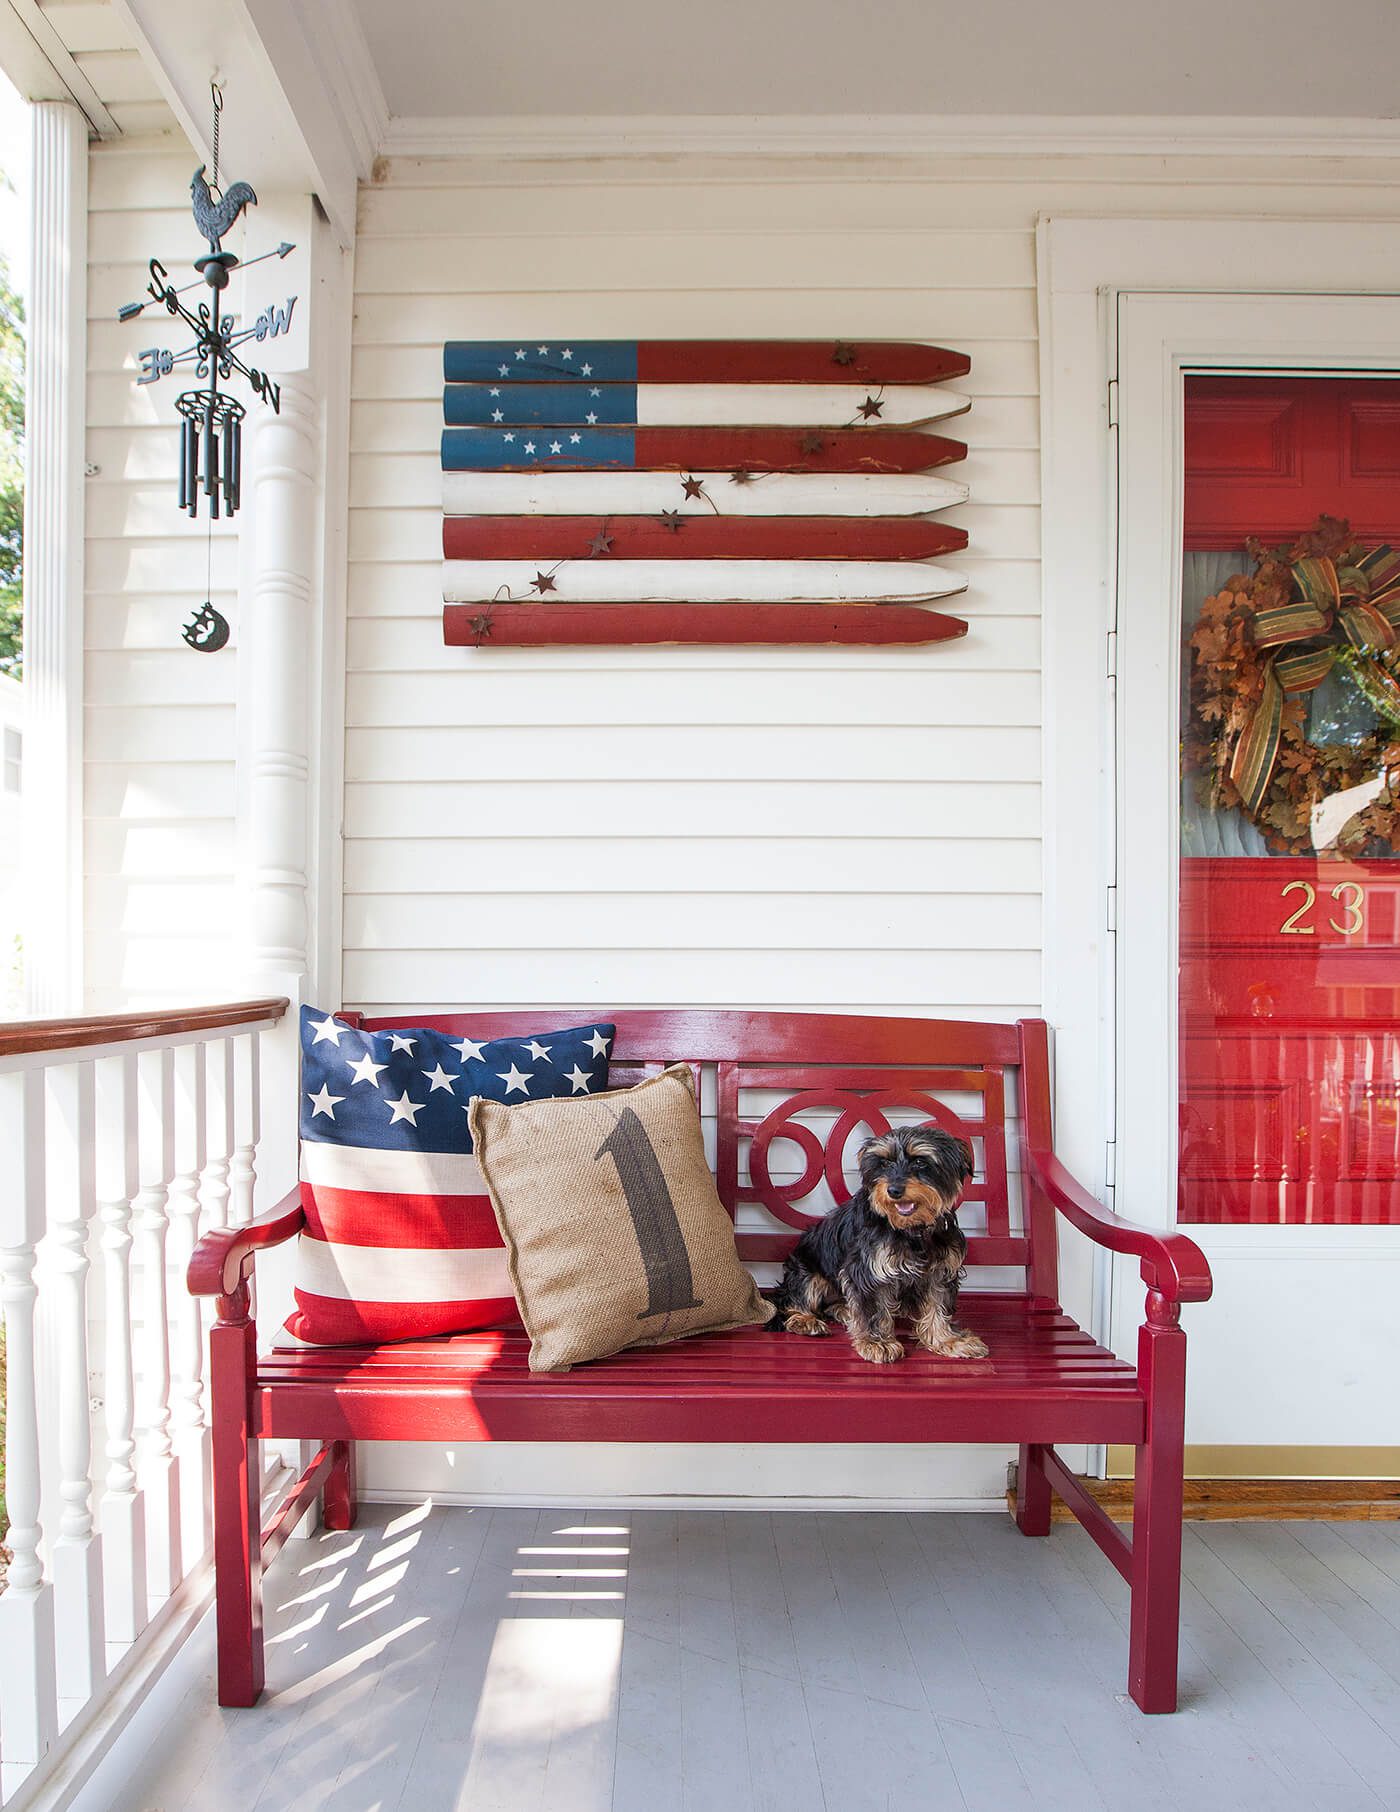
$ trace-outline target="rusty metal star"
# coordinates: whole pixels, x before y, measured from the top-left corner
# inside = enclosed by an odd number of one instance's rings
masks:
[[[754,481],[754,473],[739,467],[730,474],[730,482],[739,485],[746,485]]]
[[[704,496],[703,482],[697,479],[693,475],[683,478],[683,490],[686,498],[700,498]]]
[[[866,398],[859,408],[858,412],[862,419],[866,420],[881,416],[883,411],[883,402],[868,394]]]
[[[587,543],[587,551],[589,555],[604,555],[609,552],[615,537],[603,529]]]
[[[531,583],[532,588],[538,591],[541,595],[556,590],[556,583],[552,575],[538,571]]]
[[[685,527],[685,519],[678,511],[665,511],[660,514],[659,521],[662,526],[673,533],[678,532]]]
[[[469,629],[479,642],[489,637],[493,629],[493,618],[488,614],[481,614],[469,620]]]
[[[846,366],[854,364],[857,358],[856,348],[852,343],[836,341],[832,356],[833,361],[839,365]]]
[[[819,454],[825,451],[827,443],[819,433],[809,432],[802,437],[799,443],[800,451],[805,454]]]

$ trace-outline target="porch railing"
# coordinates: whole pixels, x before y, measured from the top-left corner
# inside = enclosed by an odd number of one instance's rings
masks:
[[[0,1025],[0,1304],[4,1304],[6,1580],[0,1595],[0,1804],[29,1803],[122,1678],[136,1670],[208,1565],[211,1535],[203,1306],[182,1287],[186,1261],[203,1230],[252,1219],[261,1127],[260,1039],[286,1013],[287,1001],[263,998],[202,1010]]]

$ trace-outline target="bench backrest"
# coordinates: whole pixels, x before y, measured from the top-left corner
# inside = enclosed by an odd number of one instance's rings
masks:
[[[971,1142],[977,1168],[958,1218],[969,1238],[968,1266],[1024,1271],[1024,1286],[1036,1295],[1056,1299],[1055,1216],[1046,1203],[1022,1184],[1026,1116],[1048,1127],[1049,1093],[1045,1022],[1031,1019],[1010,1024],[886,1017],[686,1009],[602,1012],[563,1007],[508,1012],[400,1013],[387,1018],[346,1014],[369,1030],[417,1024],[477,1040],[531,1034],[543,1027],[606,1020],[617,1025],[611,1073],[614,1086],[625,1086],[673,1062],[687,1062],[694,1070],[718,1192],[735,1223],[740,1256],[757,1267],[780,1264],[802,1228],[857,1186],[856,1151],[864,1138],[896,1124],[936,1123]],[[985,1276],[986,1282],[1022,1288],[1022,1279]]]

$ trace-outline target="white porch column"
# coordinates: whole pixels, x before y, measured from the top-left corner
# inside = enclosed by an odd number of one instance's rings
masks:
[[[27,460],[24,527],[25,705],[23,781],[27,896],[23,930],[29,1011],[36,1015],[80,1011],[82,1004],[82,793],[84,430],[86,350],[87,121],[75,105],[43,100],[32,105],[31,287],[27,307]]]
[[[240,866],[244,879],[242,916],[246,986],[253,994],[287,994],[293,1005],[287,1021],[263,1045],[266,1161],[256,1206],[259,1213],[294,1180],[299,1049],[297,1009],[305,994],[311,951],[314,878],[311,872],[312,781],[317,725],[319,550],[322,521],[319,400],[307,374],[282,374],[279,414],[262,404],[250,411],[244,485],[246,507],[240,592],[239,667]]]
[[[240,610],[240,703],[247,715],[244,869],[249,878],[244,925],[248,967],[257,980],[302,976],[308,968],[309,912],[310,741],[315,722],[311,677],[320,516],[318,407],[315,394],[304,376],[282,378],[280,414],[260,405],[252,416],[245,470],[250,501],[251,552]]]

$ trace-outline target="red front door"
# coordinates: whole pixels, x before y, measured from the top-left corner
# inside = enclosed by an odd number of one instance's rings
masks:
[[[1400,1218],[1400,750],[1400,669],[1400,605],[1384,589],[1391,565],[1376,549],[1400,541],[1400,381],[1282,377],[1194,377],[1186,379],[1180,915],[1180,1222],[1389,1222]],[[1245,549],[1250,538],[1299,557],[1262,570]],[[1327,526],[1303,548],[1296,539],[1325,516],[1346,520],[1352,534]]]

